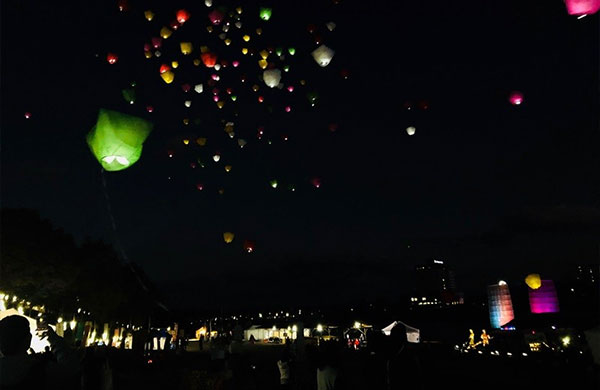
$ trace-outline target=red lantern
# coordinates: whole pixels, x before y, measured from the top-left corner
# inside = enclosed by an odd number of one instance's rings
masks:
[[[313,24],[309,24],[307,27],[308,32],[312,34],[313,33],[316,31],[317,27],[317,26]]]
[[[117,54],[109,53],[107,55],[107,62],[110,64],[115,64],[117,62],[118,58]]]
[[[569,15],[575,15],[582,16],[592,14],[594,14],[600,10],[600,0],[565,0],[565,4]]]
[[[153,111],[153,106],[149,105],[148,104],[147,108],[146,108],[149,113],[152,113]]]
[[[185,23],[189,18],[190,17],[190,13],[186,10],[184,9],[180,9],[182,10],[177,11],[176,15],[177,21],[181,24]]]
[[[162,65],[161,65],[159,70],[160,74],[166,73],[167,72],[171,70],[171,67],[165,64],[164,64]]]
[[[350,72],[346,69],[342,69],[340,73],[341,77],[344,79],[348,79],[350,75]]]
[[[419,109],[423,110],[427,110],[429,107],[429,103],[425,100],[420,100],[418,104]]]
[[[264,97],[263,96],[259,96],[258,99],[259,103],[265,102],[264,101]]]
[[[203,62],[205,66],[210,68],[214,67],[217,62],[217,55],[213,53],[209,52],[206,52],[201,54],[201,59]]]
[[[203,185],[200,183],[199,182],[196,186],[196,188],[200,191],[204,190],[203,189]]]
[[[129,5],[127,0],[119,0],[118,3],[118,7],[119,11],[123,12],[129,10]]]
[[[312,185],[316,188],[320,188],[321,184],[321,180],[318,178],[313,178],[311,181]]]
[[[208,16],[210,20],[213,25],[219,25],[221,22],[223,18],[223,14],[219,11],[217,10],[213,10]]]
[[[187,84],[183,84],[182,87],[183,92],[185,92],[186,93],[190,91],[191,87],[190,85],[186,83]]]
[[[244,249],[247,253],[252,253],[254,250],[254,246],[255,248],[254,242],[253,242],[249,240],[245,240],[243,245]]]
[[[152,45],[155,49],[159,49],[161,47],[162,43],[162,38],[160,37],[154,37],[151,39]],[[150,50],[146,50],[144,51],[148,51]]]

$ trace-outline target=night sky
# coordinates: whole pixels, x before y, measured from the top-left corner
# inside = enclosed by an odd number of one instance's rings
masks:
[[[111,242],[126,260],[138,262],[171,299],[170,305],[204,306],[264,302],[326,302],[399,296],[411,293],[413,266],[433,258],[445,260],[456,271],[459,289],[483,294],[485,285],[501,278],[518,283],[530,271],[558,280],[572,264],[598,262],[600,229],[599,80],[598,14],[579,19],[567,14],[563,1],[430,1],[272,1],[273,15],[270,21],[259,20],[258,8],[269,3],[218,1],[209,10],[202,1],[128,1],[128,9],[120,13],[117,1],[56,2],[7,0],[2,2],[1,105],[1,207],[31,207],[82,242],[86,236]],[[84,138],[95,124],[100,107],[149,119],[154,125],[139,162],[122,172],[103,172]],[[242,56],[242,46],[294,48],[298,51],[284,60],[292,67],[281,82],[295,85],[294,93],[268,87],[259,79],[258,55]],[[221,68],[220,95],[229,85],[239,98],[218,110],[206,82],[215,71],[191,65],[204,43],[227,60],[240,59],[240,68]],[[209,35],[207,12],[223,4],[232,10],[241,3],[243,29],[230,28],[232,44],[226,47],[216,31]],[[161,58],[145,59],[143,48],[184,7],[192,17],[163,43]],[[309,53],[316,48],[315,35],[336,52],[328,67],[319,67]],[[180,61],[174,82],[167,86],[159,76],[160,64]],[[130,106],[121,93],[135,81],[136,102]],[[522,105],[511,105],[507,98],[513,89],[524,93]],[[178,42],[190,40],[194,45],[192,56],[182,56]],[[228,138],[222,121],[235,121],[236,140]],[[253,32],[262,26],[263,34],[243,43],[240,31]],[[319,101],[312,108],[305,94],[318,91]],[[244,252],[244,239],[255,242],[254,253]],[[222,240],[226,230],[236,233],[231,245]],[[119,54],[112,66],[105,59],[108,52]],[[201,149],[193,140],[206,136],[208,144]],[[148,8],[156,13],[151,23],[143,17]],[[195,83],[205,84],[202,95],[192,91]],[[236,144],[238,136],[249,142],[242,150]],[[187,94],[180,87],[185,81],[193,87]],[[417,127],[414,136],[406,135],[407,126]],[[211,160],[216,150],[221,151],[221,162]],[[266,129],[262,140],[257,139],[258,127]],[[324,24],[332,20],[337,25],[332,32]],[[189,166],[200,158],[205,168]],[[319,189],[310,181],[319,177]],[[278,179],[276,190],[268,182]],[[311,35],[308,24],[318,27]]]

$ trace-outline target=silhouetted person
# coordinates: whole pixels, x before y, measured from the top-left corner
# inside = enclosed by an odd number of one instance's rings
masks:
[[[78,356],[67,346],[63,339],[59,336],[49,327],[43,331],[43,337],[47,337],[53,354],[56,360],[46,359],[40,354],[27,355],[27,351],[30,347],[32,336],[29,329],[29,322],[24,316],[12,315],[0,320],[0,351],[2,355],[0,359],[0,390],[17,389],[33,389],[60,388],[64,390],[78,387],[80,365]]]
[[[414,346],[407,342],[406,329],[402,326],[396,326],[391,331],[387,345],[387,386],[388,390],[404,389],[409,387],[419,389],[425,388],[422,382],[423,378],[421,374],[421,364],[414,350]]]
[[[277,364],[280,374],[280,389],[289,389],[290,383],[290,360],[289,351],[286,345],[286,349],[283,352],[281,357]]]

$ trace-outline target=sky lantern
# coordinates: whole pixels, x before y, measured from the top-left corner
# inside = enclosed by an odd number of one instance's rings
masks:
[[[205,146],[207,141],[207,138],[203,137],[199,137],[198,139],[197,137],[196,143],[200,146]]]
[[[176,30],[180,27],[180,23],[176,20],[173,20],[170,24],[171,29]]]
[[[224,168],[226,172],[230,172],[232,168],[232,166],[230,165],[226,165]]]
[[[289,49],[288,47],[288,53],[293,56],[294,54],[295,56],[295,51],[296,51],[294,47],[290,47]]]
[[[129,10],[129,4],[127,0],[118,0],[118,7],[119,11],[123,12]]]
[[[147,20],[148,21],[152,21],[154,17],[154,15],[153,11],[149,10],[146,10],[144,13],[145,17]]]
[[[252,253],[254,250],[254,244],[253,242],[249,240],[245,240],[243,245],[244,249],[247,253]]]
[[[210,20],[213,25],[219,25],[221,22],[223,18],[223,14],[218,10],[214,9],[216,10],[214,10],[208,14],[208,16]]]
[[[178,61],[172,61],[171,65],[174,69],[178,68],[179,64]]]
[[[313,178],[311,181],[311,183],[314,187],[318,189],[319,187],[320,189],[321,184],[321,180],[318,178]]]
[[[217,107],[220,109],[222,109],[224,106],[225,105],[225,101],[218,101],[217,103]]]
[[[180,45],[180,49],[182,53],[182,54],[187,55],[191,54],[193,47],[191,42],[181,42]]]
[[[102,166],[107,171],[119,171],[129,167],[139,160],[142,152],[143,143],[151,132],[153,124],[141,118],[120,113],[112,110],[100,109],[96,124],[93,128],[87,135],[87,142],[92,152]]]
[[[152,52],[148,51],[145,51],[144,54],[147,59],[153,58],[152,57]]]
[[[259,16],[262,20],[267,21],[271,18],[272,14],[272,9],[270,8],[265,7],[261,7],[259,11]]]
[[[278,69],[268,69],[270,70],[265,70],[263,73],[263,79],[265,83],[268,87],[273,88],[280,84],[281,78],[281,71]]]
[[[236,68],[238,67],[240,63],[238,62],[240,61],[235,60],[232,62],[232,66]]]
[[[271,187],[275,189],[277,188],[278,184],[277,180],[274,179],[269,182]]]
[[[262,59],[258,61],[259,67],[262,69],[266,69],[268,65],[268,62],[264,59]]]
[[[160,32],[160,36],[164,39],[168,39],[172,34],[172,31],[167,27],[165,26],[161,28]]]
[[[154,109],[153,106],[149,105],[146,107],[147,112],[152,113]]]
[[[123,89],[122,91],[122,94],[124,98],[129,104],[133,104],[135,103],[136,95],[135,90],[131,88],[127,89]]]
[[[335,52],[331,49],[324,45],[321,45],[311,53],[316,62],[322,67],[326,67],[331,61],[333,57]]]
[[[224,242],[228,243],[231,243],[233,241],[235,234],[231,232],[227,232],[223,233]]]
[[[169,69],[168,71],[161,73],[161,77],[165,82],[165,83],[169,84],[173,82],[175,74],[171,71]]]
[[[189,141],[190,143],[189,139],[183,139],[184,146],[185,145],[189,145]]]
[[[287,105],[289,106],[287,106],[284,108],[285,112],[289,113],[290,111],[291,113],[291,106]]]
[[[219,162],[220,158],[220,154],[219,153],[215,153],[217,154],[213,155],[213,161],[215,162]]]
[[[164,38],[158,37],[154,37],[150,39],[152,40],[151,41],[152,45],[155,49],[159,49],[160,48],[162,44],[162,39]]]
[[[196,188],[200,191],[204,190],[203,189],[203,185],[200,183],[199,182],[196,186]]]
[[[326,26],[329,31],[333,31],[335,29],[336,25],[334,22],[330,22],[326,23]]]
[[[317,26],[311,23],[307,25],[307,31],[311,34],[312,34],[317,30]]]
[[[191,108],[192,101],[190,100],[186,100],[184,103],[185,107],[189,108],[190,106]]]
[[[565,0],[566,9],[569,15],[583,16],[587,15],[594,14],[600,10],[600,0]]]
[[[31,117],[31,113],[29,112],[25,112],[24,116],[25,116],[26,119],[30,119]]]
[[[534,290],[539,289],[542,283],[539,274],[529,274],[525,279],[526,284],[530,288]]]
[[[350,73],[347,69],[343,69],[340,71],[340,75],[343,79],[347,80],[349,78],[350,74]]]
[[[245,42],[248,42],[250,39],[251,38],[249,34],[248,36],[247,34],[242,37]]]
[[[181,24],[184,24],[190,18],[190,14],[187,10],[183,9],[177,11],[176,16],[177,21]]]
[[[213,53],[209,52],[206,52],[201,54],[201,59],[205,66],[210,68],[214,67],[217,61],[217,55]]]
[[[186,84],[182,84],[182,87],[181,85],[183,92],[185,92],[186,93],[190,91],[191,87],[189,84],[185,83]]]
[[[212,0],[205,0],[204,2],[206,7],[211,7],[213,3]]]
[[[194,88],[195,92],[198,93],[202,93],[203,91],[203,84],[196,84]]]
[[[239,147],[242,148],[247,144],[247,140],[246,142],[245,140],[240,138],[240,139],[237,140],[238,144]]]
[[[108,53],[107,56],[107,62],[112,65],[116,63],[118,59],[118,56],[116,54],[112,53]]]
[[[307,93],[307,97],[311,106],[315,106],[318,100],[318,94],[316,91],[312,91],[312,92]]]
[[[410,126],[406,128],[406,131],[409,136],[411,136],[415,134],[416,130],[416,128],[412,126]]]
[[[521,92],[517,91],[512,91],[509,95],[509,102],[513,105],[520,105],[523,101],[523,95]]]
[[[162,64],[159,69],[159,73],[162,73],[160,74],[167,72],[171,70],[171,68],[170,66],[166,64]]]

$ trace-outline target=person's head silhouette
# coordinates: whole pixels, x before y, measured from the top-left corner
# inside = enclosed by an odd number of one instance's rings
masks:
[[[5,356],[13,356],[27,353],[31,342],[32,336],[30,332],[29,322],[25,317],[17,315],[12,315],[7,317],[6,317],[0,321],[0,352]]]

